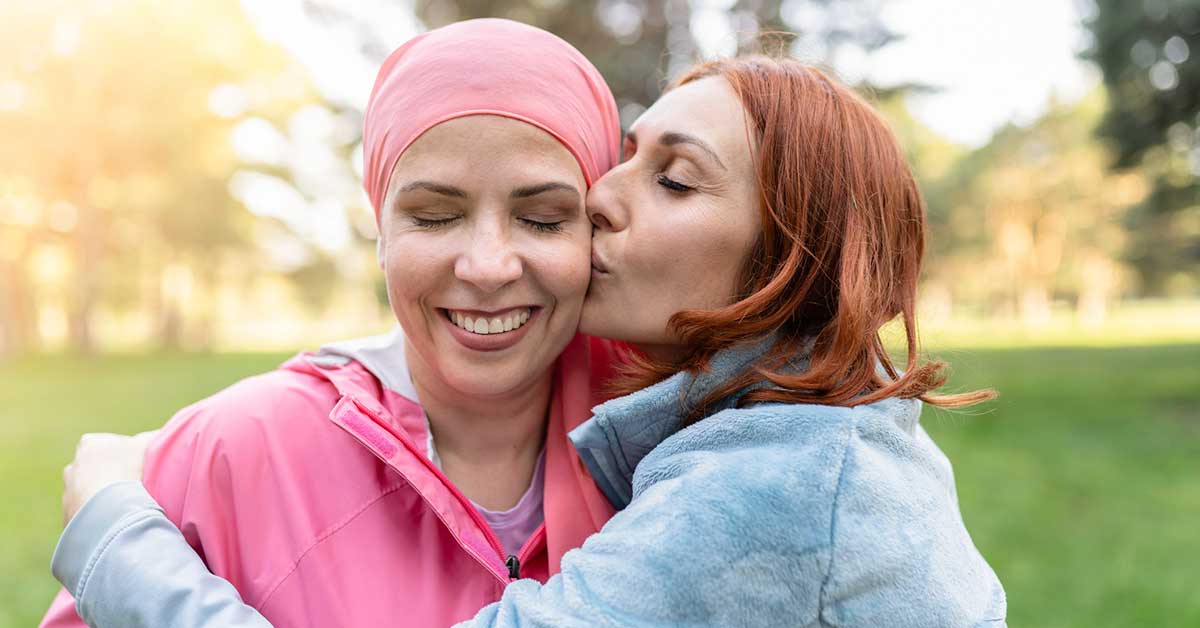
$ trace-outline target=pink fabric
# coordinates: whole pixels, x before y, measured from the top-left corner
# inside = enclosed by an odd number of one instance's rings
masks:
[[[213,572],[230,580],[246,600],[276,626],[446,626],[468,618],[498,598],[509,581],[503,549],[472,506],[424,455],[425,423],[422,409],[412,401],[386,389],[359,362],[319,367],[301,354],[273,372],[250,378],[177,413],[151,448],[146,461],[146,486]],[[561,555],[599,529],[614,512],[589,478],[565,434],[589,416],[596,382],[591,379],[593,362],[606,373],[608,344],[579,335],[558,359],[545,448],[545,523],[521,549],[522,576],[544,581],[557,570]],[[47,613],[42,626],[84,626],[74,611],[73,599],[63,590]]]
[[[558,139],[576,158],[589,186],[619,160],[620,126],[614,97],[598,71],[579,51],[551,33],[514,21],[488,18],[456,23],[419,35],[397,49],[387,58],[378,74],[365,114],[363,137],[365,188],[378,217],[395,163],[412,142],[431,127],[454,118],[482,114],[498,115],[528,122]]]

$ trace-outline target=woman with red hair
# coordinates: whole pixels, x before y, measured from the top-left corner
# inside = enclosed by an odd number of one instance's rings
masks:
[[[593,226],[592,275],[580,322],[583,332],[625,342],[633,348],[610,387],[618,396],[594,408],[592,418],[570,433],[574,447],[617,513],[602,530],[562,558],[561,572],[543,583],[518,579],[465,626],[712,625],[767,626],[1003,626],[1006,610],[1003,587],[970,540],[959,513],[950,464],[918,423],[921,403],[957,408],[988,399],[991,391],[941,395],[944,363],[922,360],[917,352],[916,293],[924,247],[924,211],[920,192],[893,136],[876,112],[853,92],[810,66],[788,59],[746,57],[703,64],[687,74],[634,124],[624,139],[624,159],[590,188],[586,207]],[[114,522],[78,561],[105,573],[103,590],[91,590],[97,625],[133,625],[173,604],[192,611],[186,626],[204,625],[201,601],[209,610],[240,605],[235,595],[197,600],[189,592],[211,575],[164,518],[154,534],[124,540]],[[902,366],[894,363],[879,336],[882,326],[899,318],[908,349]],[[378,625],[404,625],[402,617],[379,617]],[[267,626],[260,616],[238,625]],[[145,557],[167,557],[158,566]]]

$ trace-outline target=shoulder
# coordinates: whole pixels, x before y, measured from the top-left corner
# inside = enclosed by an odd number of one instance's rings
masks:
[[[909,495],[945,495],[953,490],[948,463],[915,422],[920,402],[890,399],[885,403],[853,407],[839,407],[804,404],[765,404],[719,412],[671,436],[642,461],[635,474],[635,493],[661,481],[679,480],[715,503],[747,502],[756,518],[771,512],[787,517],[801,516],[831,537],[834,510],[847,493],[855,500],[877,501],[879,506],[911,506]]]
[[[337,391],[330,382],[311,373],[285,368],[281,368],[241,380],[227,388],[180,411],[167,426],[168,431],[202,432],[215,437],[240,435],[247,436],[255,431],[274,424],[302,422],[326,416],[338,399]]]
[[[771,471],[767,477],[775,477],[776,472],[792,475],[814,466],[827,480],[836,478],[836,471],[860,424],[869,420],[863,409],[814,405],[771,403],[720,411],[671,435],[655,448],[638,467],[638,473],[650,474],[674,472],[713,474],[719,486],[730,486],[739,490],[742,482],[764,483],[763,471]]]
[[[264,517],[265,513],[283,513],[309,502],[333,505],[325,510],[338,515],[381,490],[383,476],[378,473],[378,459],[328,416],[342,398],[337,388],[314,367],[306,368],[304,359],[291,361],[282,368],[243,380],[178,412],[167,424],[147,450],[143,478],[148,490],[174,522],[192,521],[209,529],[228,529],[234,519],[247,516],[256,526],[267,520],[277,523],[288,518]]]
[[[762,537],[764,544],[788,531],[788,539],[811,546],[827,546],[833,505],[841,480],[843,465],[862,412],[849,408],[810,407],[793,404],[762,404],[755,407],[723,410],[670,436],[642,460],[634,473],[634,494],[673,494],[673,508],[694,512],[694,516],[727,522],[736,535]]]
[[[332,433],[340,431],[327,417],[341,397],[336,387],[315,368],[307,366],[303,359],[296,359],[275,370],[241,380],[213,395],[181,410],[167,423],[146,454],[146,476],[164,475],[170,468],[209,466],[219,461],[236,464],[242,461],[257,465],[282,454],[294,457],[310,450],[328,448]],[[333,443],[344,440],[334,436]]]
[[[775,464],[781,459],[788,460],[787,466],[792,468],[844,458],[852,449],[867,448],[880,450],[884,458],[916,458],[925,455],[932,444],[917,424],[922,405],[917,400],[888,399],[875,403],[850,407],[809,404],[767,403],[718,412],[676,433],[661,444],[662,453],[707,452],[737,456],[751,453],[763,464]]]

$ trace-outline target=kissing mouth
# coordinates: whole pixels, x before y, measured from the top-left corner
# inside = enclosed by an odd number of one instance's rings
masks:
[[[533,307],[524,306],[493,313],[484,313],[476,311],[439,308],[451,323],[463,330],[479,335],[489,335],[506,333],[519,329],[529,321],[534,309]]]
[[[609,272],[606,266],[594,250],[591,259],[591,267],[594,272],[605,274]]]

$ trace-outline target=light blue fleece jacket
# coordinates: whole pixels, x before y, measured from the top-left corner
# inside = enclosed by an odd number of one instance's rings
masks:
[[[761,356],[764,344],[723,351],[705,374],[680,373],[654,386],[596,407],[592,418],[569,434],[596,481],[620,512],[578,549],[564,555],[561,572],[544,585],[525,579],[510,584],[500,599],[460,627],[639,626],[954,627],[1005,626],[1006,603],[1002,584],[971,542],[959,513],[950,463],[919,425],[919,401],[892,399],[853,408],[775,403],[734,408],[742,392],[725,399],[706,419],[680,430],[683,400],[696,400]],[[81,617],[94,627],[265,627],[271,624],[242,602],[229,583],[211,574],[138,483],[111,486],[91,500],[65,530],[51,565],[55,575],[75,596]]]

